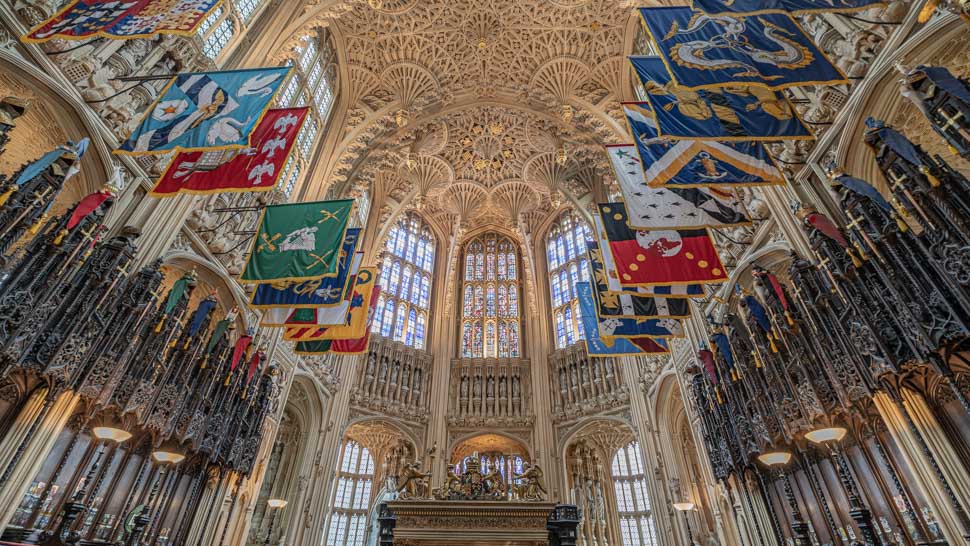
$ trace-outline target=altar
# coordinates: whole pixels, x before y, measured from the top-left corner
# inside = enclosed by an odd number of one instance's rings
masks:
[[[513,476],[517,483],[508,485],[498,470],[482,472],[476,455],[469,461],[462,475],[456,475],[454,465],[449,466],[447,479],[441,488],[430,489],[428,482],[431,474],[421,472],[416,462],[405,467],[398,499],[381,504],[379,515],[379,546],[575,546],[580,514],[576,506],[559,504],[543,500],[545,489],[542,483],[542,472],[538,465],[526,465],[525,472]]]
[[[420,500],[396,500],[386,504],[387,513],[381,515],[394,517],[393,546],[455,546],[459,545],[480,546],[543,546],[551,543],[547,526],[550,516],[556,507],[556,503],[546,502],[485,501],[442,501],[430,499]]]

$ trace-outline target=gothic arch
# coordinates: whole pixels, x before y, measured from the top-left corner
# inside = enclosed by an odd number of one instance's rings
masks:
[[[224,315],[234,307],[240,311],[237,317],[237,326],[241,328],[239,332],[244,332],[250,323],[249,317],[243,311],[247,309],[248,301],[238,285],[229,279],[221,267],[193,253],[184,251],[172,251],[164,257],[163,266],[179,272],[195,271],[198,277],[199,285],[192,297],[192,307],[211,290],[216,290],[221,313]],[[175,278],[166,278],[166,283],[175,281]]]
[[[459,436],[450,443],[447,453],[449,461],[453,461],[463,444],[476,438],[491,435],[501,437],[514,444],[516,444],[523,449],[524,453],[530,461],[534,461],[534,451],[527,440],[507,432],[494,430],[484,431],[479,430]]]
[[[42,154],[70,140],[77,141],[85,137],[90,138],[91,143],[81,163],[80,173],[66,184],[64,189],[55,201],[54,210],[57,214],[99,188],[111,177],[115,168],[110,154],[111,148],[102,138],[99,129],[100,123],[93,118],[94,114],[81,98],[76,89],[66,87],[17,55],[10,49],[0,48],[0,97],[10,95],[28,99],[31,103],[24,115],[20,118],[11,143],[0,166],[0,171],[14,171],[23,163],[36,159]],[[29,131],[29,138],[24,138],[25,131]],[[35,124],[38,130],[30,130]]]
[[[343,437],[346,438],[366,433],[373,433],[375,428],[385,427],[390,430],[384,432],[391,434],[396,434],[402,439],[411,444],[416,454],[423,453],[423,443],[414,432],[411,428],[399,420],[388,416],[362,416],[350,420],[343,433]],[[369,448],[372,446],[364,446]]]
[[[966,37],[966,24],[958,17],[952,15],[937,18],[928,23],[902,46],[895,49],[893,57],[883,64],[872,68],[861,88],[854,91],[856,99],[842,131],[835,154],[835,160],[850,174],[885,188],[885,181],[876,164],[874,154],[860,137],[865,129],[865,118],[872,116],[894,126],[932,154],[939,154],[956,168],[966,172],[970,171],[970,166],[952,154],[916,107],[899,93],[898,80],[902,77],[893,64],[899,62],[911,68],[921,64],[945,65],[956,73],[965,76],[970,68],[970,54],[965,47]]]

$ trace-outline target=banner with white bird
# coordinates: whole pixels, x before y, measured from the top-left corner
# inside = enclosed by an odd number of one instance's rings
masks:
[[[177,154],[149,194],[155,197],[171,197],[181,193],[196,194],[206,194],[228,192],[264,192],[273,190],[281,176],[288,158],[309,110],[308,107],[269,110],[258,126],[252,131],[251,146],[242,149],[207,152],[185,152]]]
[[[135,131],[114,153],[126,155],[159,155],[171,152],[208,151],[249,148],[252,131],[262,120],[279,89],[289,73],[291,67],[274,67],[214,72],[181,74],[174,76],[147,111]]]

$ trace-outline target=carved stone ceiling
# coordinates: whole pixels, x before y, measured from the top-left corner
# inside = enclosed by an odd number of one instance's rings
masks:
[[[563,188],[579,199],[607,172],[601,145],[627,139],[618,103],[630,94],[630,74],[625,61],[627,37],[635,13],[630,2],[615,0],[363,0],[329,23],[334,30],[349,90],[346,121],[327,178],[329,183],[369,186],[376,203],[383,193],[394,201],[411,200],[455,213],[458,201],[479,201],[473,217],[480,221],[513,220],[516,214],[530,210],[554,210]]]

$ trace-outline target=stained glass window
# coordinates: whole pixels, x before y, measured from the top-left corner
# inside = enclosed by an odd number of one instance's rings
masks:
[[[487,233],[476,237],[465,246],[465,269],[463,293],[463,317],[461,351],[464,358],[515,358],[520,356],[519,349],[520,322],[518,308],[518,295],[520,288],[516,266],[516,244],[508,238],[495,233]]]
[[[344,444],[338,465],[337,479],[334,488],[332,511],[327,535],[326,546],[363,546],[366,527],[367,512],[372,494],[372,484],[375,467],[373,458],[368,450],[355,441],[347,439]]]
[[[613,480],[623,546],[655,546],[659,544],[653,517],[639,444],[634,441],[617,451],[612,461],[611,472]]]
[[[557,348],[563,348],[583,339],[583,332],[577,307],[578,295],[575,286],[577,282],[589,280],[588,264],[586,258],[586,240],[591,237],[591,232],[585,221],[577,214],[567,210],[551,227],[546,238],[547,256],[549,263],[551,300],[553,309],[552,315],[557,323],[554,325]]]
[[[311,105],[310,113],[298,136],[297,143],[293,150],[289,159],[293,161],[293,166],[285,169],[281,184],[287,198],[292,196],[300,180],[300,173],[311,170],[314,155],[320,140],[321,129],[326,127],[330,115],[334,91],[337,87],[336,53],[330,32],[326,28],[321,28],[306,36],[286,63],[294,69],[277,97],[276,106],[281,108]],[[319,100],[324,95],[329,98],[325,100]],[[238,3],[253,0],[237,0]]]
[[[434,248],[434,238],[428,225],[416,213],[408,212],[388,232],[378,283],[382,288],[382,297],[387,299],[383,312],[376,314],[371,331],[419,349],[424,349],[426,341],[426,328],[429,310]],[[463,313],[467,315],[471,311],[467,297]]]

